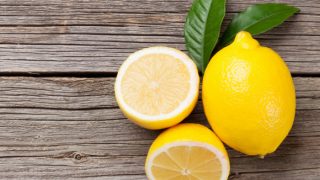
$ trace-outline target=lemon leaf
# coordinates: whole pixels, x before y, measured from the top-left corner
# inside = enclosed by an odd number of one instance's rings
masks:
[[[191,57],[197,66],[200,72],[204,73],[204,71],[211,57],[211,54],[219,38],[221,26],[223,20],[225,15],[225,0],[195,0],[192,5],[186,19],[184,30],[184,35],[187,49]]]
[[[285,4],[279,3],[267,3],[263,4],[259,4],[253,5],[249,7],[244,11],[236,15],[231,22],[223,34],[221,39],[219,43],[219,47],[223,47],[229,44],[235,37],[238,32],[243,31],[247,31],[254,35],[257,35],[265,32],[281,24],[288,18],[300,10],[296,7]]]

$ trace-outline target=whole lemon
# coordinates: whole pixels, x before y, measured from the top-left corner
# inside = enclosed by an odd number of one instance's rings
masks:
[[[276,52],[269,48],[260,46],[259,42],[251,37],[250,33],[242,31],[238,33],[233,43],[220,51],[212,58],[205,72],[203,80],[203,103],[206,116],[210,124],[220,139],[232,148],[248,155],[258,155],[262,156],[275,151],[288,134],[292,126],[294,120],[296,103],[294,84],[290,73],[286,65],[280,56]]]

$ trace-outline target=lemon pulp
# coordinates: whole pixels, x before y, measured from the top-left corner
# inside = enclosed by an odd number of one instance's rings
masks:
[[[162,149],[158,155],[153,159],[153,163],[151,169],[152,174],[159,179],[196,179],[194,180],[203,179],[213,180],[216,179],[221,179],[222,171],[222,165],[219,160],[215,153],[215,150],[211,148],[205,144],[201,143],[187,142],[182,143],[175,143],[167,146]]]
[[[121,83],[122,94],[124,94],[124,99],[126,103],[136,111],[148,115],[156,115],[167,114],[176,109],[187,96],[190,88],[190,76],[187,67],[180,61],[176,58],[169,55],[159,54],[154,54],[141,57],[139,61],[132,63],[128,68]]]

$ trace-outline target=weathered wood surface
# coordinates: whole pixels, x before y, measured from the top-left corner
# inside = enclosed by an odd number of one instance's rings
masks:
[[[46,74],[59,73],[77,73],[82,72],[115,73],[128,54],[142,48],[154,45],[165,45],[185,50],[183,36],[183,27],[186,13],[191,4],[192,0],[146,0],[134,1],[112,0],[93,0],[89,1],[79,0],[39,0],[35,1],[25,0],[0,0],[0,74],[25,73],[42,73]],[[319,44],[320,40],[320,0],[282,0],[298,7],[302,10],[300,14],[290,19],[281,26],[259,37],[263,45],[270,46],[279,52],[283,57],[294,74],[320,74]],[[229,0],[226,24],[235,13],[251,4],[259,2],[270,2],[270,0]]]
[[[151,143],[159,132],[142,129],[128,121],[119,110],[115,101],[113,89],[114,77],[119,67],[128,54],[142,48],[154,45],[164,45],[178,48],[185,51],[183,36],[184,18],[193,0],[90,0],[0,0],[0,179],[72,179],[77,178],[119,180],[131,179],[136,180],[146,179],[143,168],[146,154]],[[256,179],[267,180],[271,179],[298,180],[318,180],[320,176],[320,57],[319,51],[320,39],[320,0],[280,0],[299,7],[302,11],[279,27],[258,37],[262,44],[274,48],[286,61],[293,74],[297,91],[297,112],[293,129],[278,151],[262,160],[255,157],[249,157],[229,149],[232,166],[230,179],[249,180]],[[228,0],[228,11],[224,28],[233,15],[248,6],[258,2],[272,2],[272,0]],[[185,121],[206,124],[200,100],[192,115]],[[48,77],[23,77],[23,75],[41,74]]]
[[[143,129],[131,123],[122,114],[115,103],[113,88],[114,78],[59,78],[50,77],[46,78],[22,77],[0,77],[0,179],[14,178],[41,179],[83,178],[114,179],[145,179],[143,166],[147,151],[151,143],[160,131],[151,131]],[[286,179],[291,180],[312,179],[317,180],[320,175],[320,90],[320,78],[294,77],[297,93],[297,113],[293,129],[288,137],[275,154],[268,156],[262,160],[256,157],[249,157],[228,149],[231,157],[232,168],[231,179]],[[197,107],[187,121],[206,123],[200,101]]]

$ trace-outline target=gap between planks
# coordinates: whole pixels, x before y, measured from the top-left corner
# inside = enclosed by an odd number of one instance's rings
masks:
[[[48,78],[52,77],[52,78],[56,77],[81,78],[110,78],[115,77],[117,76],[117,72],[0,72],[0,77],[41,77]],[[316,73],[312,72],[291,72],[292,77],[308,77],[312,78],[313,77],[315,78],[320,77],[320,72]],[[199,77],[202,77],[201,73]]]

